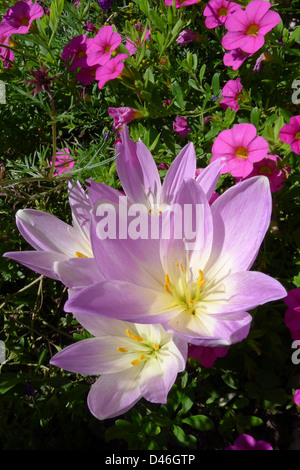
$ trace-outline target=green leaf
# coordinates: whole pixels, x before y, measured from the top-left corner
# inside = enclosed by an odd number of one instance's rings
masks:
[[[197,442],[197,440],[195,436],[187,434],[186,435],[184,431],[180,426],[174,425],[173,426],[173,433],[176,438],[181,445],[186,446],[191,446]]]
[[[190,417],[182,419],[181,422],[189,425],[200,431],[206,431],[211,430],[214,426],[214,424],[211,419],[204,415],[195,415]]]
[[[261,110],[256,107],[253,107],[250,114],[250,121],[256,128],[257,130],[259,127],[259,122],[261,111]]]
[[[180,107],[183,108],[185,107],[184,94],[181,85],[176,81],[175,81],[171,84],[171,88],[173,95],[177,102]]]
[[[164,32],[165,26],[164,20],[163,19],[157,12],[153,10],[149,10],[148,12],[148,16],[151,22],[162,32]]]
[[[220,90],[219,73],[215,73],[213,76],[211,85],[214,97],[215,96],[217,96]]]

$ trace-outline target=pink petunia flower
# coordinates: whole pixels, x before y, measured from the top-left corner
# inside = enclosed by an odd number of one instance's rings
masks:
[[[104,65],[111,59],[112,53],[120,44],[122,40],[121,35],[113,31],[113,26],[108,25],[101,28],[93,39],[90,40],[87,47],[87,65],[91,66],[94,65]]]
[[[268,155],[259,162],[254,163],[253,169],[247,178],[254,176],[260,175],[264,175],[269,178],[271,192],[275,192],[280,190],[284,185],[287,179],[288,173],[290,172],[290,168],[286,167],[284,169],[278,168],[277,163],[277,159],[279,159],[278,155]],[[237,178],[237,182],[242,181],[243,178]]]
[[[4,68],[9,68],[14,60],[14,52],[6,47],[4,46],[10,46],[10,42],[9,37],[10,37],[9,28],[6,24],[7,23],[1,23],[0,26],[0,58],[2,59]],[[1,47],[1,45],[3,46],[5,47]]]
[[[104,65],[97,68],[95,77],[98,82],[98,88],[102,88],[107,82],[120,76],[123,70],[124,66],[122,60],[128,57],[126,54],[118,54],[116,57],[110,60]]]
[[[62,59],[66,61],[71,63],[70,70],[72,71],[80,67],[88,67],[87,60],[87,45],[90,40],[89,38],[88,40],[85,34],[84,35],[80,35],[73,38],[64,48],[62,54]]]
[[[191,42],[201,42],[202,40],[202,38],[200,34],[196,32],[189,30],[191,29],[186,29],[181,32],[176,40],[180,45],[181,46],[182,46]]]
[[[188,354],[191,358],[198,359],[203,367],[209,368],[213,366],[215,362],[218,357],[223,357],[227,354],[228,350],[227,346],[214,347],[210,347],[198,346],[191,344],[188,349]]]
[[[44,12],[43,8],[38,4],[32,4],[31,0],[25,1],[26,0],[21,0],[7,10],[5,14],[2,19],[2,22],[6,23],[9,28],[10,34],[24,34],[28,33],[31,25],[34,20],[43,16]]]
[[[265,441],[261,440],[257,441],[251,436],[247,434],[240,434],[236,439],[234,443],[235,444],[230,446],[225,449],[226,450],[273,450],[271,444]]]
[[[294,397],[294,401],[297,406],[300,406],[300,389],[296,389],[298,390],[295,390]]]
[[[240,78],[235,79],[237,80],[229,80],[225,85],[222,90],[222,100],[220,101],[220,105],[221,105],[223,109],[227,109],[228,107],[232,110],[238,111],[240,107],[239,104],[239,100],[243,100],[245,96],[241,94],[241,93],[243,86],[242,86]]]
[[[210,0],[204,9],[203,14],[206,18],[205,19],[205,26],[209,29],[211,29],[225,24],[225,22],[229,15],[235,11],[241,8],[241,6],[233,2],[226,0]]]
[[[175,121],[173,124],[173,130],[178,133],[180,137],[184,138],[186,137],[188,133],[192,132],[190,128],[188,126],[186,118],[181,116],[176,116]]]
[[[182,7],[191,5],[197,3],[198,3],[199,0],[175,0],[176,9],[178,9]],[[172,6],[173,2],[173,0],[165,0],[165,4],[168,6]]]
[[[243,51],[247,53],[253,54],[263,46],[265,41],[265,35],[280,22],[280,17],[278,13],[269,10],[271,6],[270,2],[263,0],[253,0],[246,6],[245,10],[241,9],[237,10],[226,19],[225,26],[228,31],[222,39],[222,46],[228,50],[239,48]]]
[[[244,52],[239,48],[235,49],[233,49],[225,53],[223,57],[223,62],[225,66],[232,66],[232,69],[235,70],[239,69],[239,68],[247,58],[248,58],[253,54],[251,54]]]
[[[67,148],[60,149],[62,150],[56,152],[55,167],[54,177],[55,176],[60,175],[64,172],[68,171],[73,167],[75,163],[72,156],[70,154],[70,150]],[[52,163],[53,159],[50,160],[50,165],[52,165]]]
[[[300,339],[300,288],[296,288],[289,291],[284,301],[288,308],[285,314],[284,321],[285,325],[289,328],[291,335],[294,340]]]
[[[112,107],[108,108],[108,114],[114,118],[113,130],[115,130],[120,129],[123,125],[128,123],[135,119],[137,119],[143,116],[143,113],[139,110],[133,108],[127,107],[123,107],[115,108]]]
[[[137,36],[135,41],[127,36],[125,46],[126,47],[131,57],[134,54],[139,46],[143,46],[145,44],[146,40],[150,41],[150,30],[148,29],[147,28],[145,33],[145,28],[143,28],[142,38],[144,35],[144,37],[141,43],[141,37]],[[138,32],[141,28],[141,25],[142,24],[138,23],[135,26],[135,28]]]
[[[300,115],[296,115],[296,116],[291,117],[289,124],[284,125],[281,129],[279,133],[279,137],[282,142],[287,143],[290,145],[292,151],[297,154],[300,154]]]
[[[245,178],[250,174],[253,169],[253,164],[263,159],[268,154],[268,142],[262,137],[256,135],[256,129],[254,125],[246,123],[236,124],[232,129],[222,131],[217,137],[212,147],[212,155],[211,162],[223,157],[228,161],[221,169],[221,174],[230,173],[232,176]]]
[[[95,80],[96,72],[96,71],[98,67],[97,65],[93,66],[87,67],[82,67],[76,76],[76,80],[80,81],[81,82],[86,86],[93,82]]]

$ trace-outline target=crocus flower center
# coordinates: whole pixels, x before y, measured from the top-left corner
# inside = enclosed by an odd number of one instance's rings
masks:
[[[157,352],[160,348],[159,344],[149,342],[141,336],[135,334],[127,328],[126,330],[126,334],[129,338],[133,340],[133,347],[131,348],[118,347],[117,350],[124,354],[129,353],[133,353],[136,355],[136,359],[132,360],[131,363],[134,366],[136,366],[147,360],[156,356]],[[132,359],[132,354],[131,357]]]
[[[252,26],[251,24],[247,30],[246,34],[248,35],[257,36],[259,29],[259,28],[256,24],[252,24]]]
[[[243,147],[239,147],[238,149],[237,147],[236,154],[235,152],[236,157],[244,158],[246,159],[248,155],[248,150]]]
[[[176,283],[172,283],[168,274],[165,274],[165,281],[164,288],[166,292],[173,296],[174,301],[176,306],[182,306],[186,308],[191,314],[195,315],[196,309],[196,305],[201,299],[201,295],[205,282],[202,270],[200,268],[198,271],[198,279],[194,280],[192,274],[187,274],[184,269],[182,264],[177,262],[176,265],[178,269],[178,273],[179,275]]]
[[[295,140],[296,140],[300,139],[300,131],[298,132],[297,132],[295,136]]]
[[[89,257],[85,255],[80,252],[75,251],[77,252],[75,252],[76,257],[80,258],[84,257],[85,258]]]
[[[262,174],[270,175],[272,172],[270,168],[266,166],[264,166],[259,169],[259,173]]]
[[[228,11],[225,7],[221,7],[218,11],[218,16],[227,16],[228,12]]]

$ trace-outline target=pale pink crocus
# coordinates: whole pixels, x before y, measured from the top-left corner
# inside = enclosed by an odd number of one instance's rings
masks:
[[[280,190],[284,186],[291,168],[286,167],[282,168],[278,167],[277,160],[281,160],[278,155],[274,155],[268,154],[267,156],[258,162],[254,162],[253,168],[251,172],[247,177],[248,178],[254,176],[261,175],[265,175],[269,179],[271,192],[276,192]],[[237,183],[243,179],[241,178],[237,178]]]
[[[300,115],[296,115],[296,116],[291,117],[290,122],[282,127],[280,131],[279,132],[279,137],[281,141],[290,145],[292,151],[297,154],[300,155]]]
[[[209,368],[213,366],[217,358],[226,356],[228,350],[228,346],[218,347],[205,347],[193,345],[190,345],[188,349],[188,354],[191,358],[195,359],[199,359],[200,363],[203,367]]]
[[[269,149],[267,141],[262,136],[257,136],[257,132],[254,125],[246,123],[236,124],[232,129],[227,129],[221,132],[217,137],[212,147],[212,155],[211,162],[223,157],[226,159],[226,164],[223,165],[221,169],[221,174],[230,173],[232,176],[245,178],[250,174],[253,169],[253,164],[263,159],[267,154]]]
[[[198,3],[199,0],[175,0],[176,9]],[[172,6],[173,2],[173,0],[165,0],[165,4],[168,6]]]
[[[204,9],[203,14],[205,18],[205,26],[209,29],[215,28],[219,26],[223,26],[226,20],[230,14],[237,10],[241,8],[241,5],[235,3],[227,0],[210,0]]]
[[[101,88],[109,81],[119,77],[122,73],[124,68],[124,64],[122,61],[128,57],[127,54],[118,54],[117,56],[110,60],[104,65],[97,67],[95,78],[98,82],[98,88]]]
[[[144,116],[143,112],[137,109],[132,108],[128,107],[123,107],[115,108],[112,107],[108,108],[108,114],[113,117],[114,120],[113,129],[114,130],[120,129],[123,125],[128,123],[132,121],[133,120],[140,118]]]
[[[166,403],[169,390],[173,385],[179,372],[184,371],[187,353],[187,344],[166,330],[160,325],[146,325],[105,318],[92,314],[75,314],[76,318],[93,337],[74,343],[59,352],[50,360],[50,364],[75,373],[98,376],[91,388],[87,398],[87,402],[90,412],[97,418],[102,420],[122,415],[143,397],[147,400],[154,403]]]
[[[264,0],[253,0],[245,7],[247,8],[237,10],[226,19],[225,26],[228,31],[222,38],[222,46],[228,50],[239,48],[244,52],[252,54],[259,50],[264,45],[265,39],[265,35],[275,27],[280,22],[280,18],[279,14],[273,11],[269,11],[271,7],[271,3]]]
[[[230,446],[225,449],[226,450],[273,450],[273,448],[270,443],[266,442],[267,441],[260,440],[256,441],[251,435],[245,434],[240,434],[236,439],[234,443],[235,444]]]
[[[233,70],[238,70],[244,62],[247,59],[253,55],[243,51],[239,48],[235,49],[233,49],[225,53],[223,57],[223,62],[225,66],[231,66]]]
[[[112,56],[113,51],[119,46],[122,40],[121,35],[115,32],[114,31],[112,26],[108,25],[101,28],[98,32],[94,38],[90,39],[87,48],[87,65],[91,66],[96,65],[105,65],[109,61]]]
[[[202,40],[202,38],[200,34],[189,29],[186,29],[181,32],[176,40],[180,45],[181,46],[182,46],[191,42],[201,42]]]
[[[241,93],[243,86],[242,86],[240,78],[235,79],[237,80],[230,80],[226,83],[221,92],[222,94],[222,99],[220,102],[220,104],[223,109],[227,109],[229,107],[231,110],[238,111],[240,107],[239,104],[239,100],[243,100],[245,96]]]
[[[31,0],[26,1],[22,0],[10,7],[2,18],[2,22],[8,26],[10,34],[26,34],[29,30],[32,23],[35,19],[40,18],[44,15],[44,10],[39,4],[35,3],[31,3]]]
[[[181,138],[185,138],[187,135],[187,134],[192,132],[190,128],[188,126],[187,120],[185,117],[181,116],[176,116],[175,121],[173,124],[173,130],[178,133]]]
[[[75,70],[80,67],[87,67],[87,45],[90,39],[87,38],[85,34],[74,37],[64,48],[62,54],[62,59],[70,63],[70,69],[71,71]]]

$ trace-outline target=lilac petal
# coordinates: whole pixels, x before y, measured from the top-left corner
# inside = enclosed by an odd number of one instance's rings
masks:
[[[66,255],[59,253],[55,252],[27,251],[21,251],[19,252],[8,252],[3,255],[4,257],[12,259],[32,270],[36,272],[52,279],[57,279],[56,275],[53,271],[53,264],[57,261],[63,261],[67,260]]]
[[[111,201],[114,203],[118,204],[120,196],[122,196],[121,192],[105,184],[96,182],[91,180],[87,180],[86,182],[88,185],[89,198],[91,202],[91,205],[94,206],[99,200],[104,199]]]
[[[81,251],[81,249],[78,245],[78,233],[76,229],[50,214],[40,211],[32,209],[25,209],[23,210],[19,210],[16,215],[16,223],[21,234],[30,245],[37,250],[62,253],[70,257],[76,256],[76,251]]]
[[[88,313],[117,319],[142,323],[157,323],[164,319],[168,318],[173,314],[168,309],[170,305],[170,296],[164,291],[162,286],[161,291],[157,291],[133,284],[128,281],[108,281],[100,283],[96,283],[88,287],[81,289],[71,297],[67,301],[64,308],[66,312]]]
[[[91,210],[92,208],[88,196],[78,181],[73,187],[73,182],[69,183],[68,187],[70,191],[69,196],[69,204],[72,212],[73,226],[77,228],[78,230],[82,230],[85,236],[89,238],[89,223]]]
[[[209,264],[213,272],[216,272],[224,267],[232,273],[249,269],[252,265],[257,255],[259,249],[270,223],[272,207],[272,198],[268,178],[261,176],[252,177],[228,189],[218,198],[213,203],[211,207],[212,213],[214,220],[214,240],[213,244],[214,252]]]
[[[130,323],[119,320],[111,318],[109,319],[106,317],[89,313],[81,313],[73,312],[73,314],[77,320],[88,332],[97,337],[104,337],[108,335],[113,336],[118,336],[122,337],[127,328],[131,329],[130,328]]]
[[[53,271],[61,282],[69,288],[87,286],[96,282],[104,281],[104,278],[97,266],[97,264],[94,258],[79,258],[72,258],[67,260],[55,262],[53,266]]]
[[[92,386],[88,396],[88,405],[89,409],[94,416],[101,420],[111,418],[123,414],[131,408],[141,397],[141,393],[138,387],[140,371],[140,366],[137,366],[119,373],[106,375],[101,376]]]
[[[210,164],[197,176],[196,180],[199,184],[205,195],[209,201],[214,191],[219,178],[221,168],[224,163],[225,159],[220,158]]]
[[[160,177],[154,159],[146,146],[140,141],[137,143],[130,139],[128,127],[125,124],[122,129],[121,136],[122,142],[116,145],[116,154],[119,154],[116,160],[116,168],[123,188],[130,201],[136,203],[142,203],[146,205],[150,194],[154,196],[154,201],[158,203],[158,199],[161,187]]]
[[[181,150],[175,159],[172,163],[165,176],[162,188],[161,198],[161,202],[165,204],[171,204],[184,178],[194,178],[195,173],[196,169],[196,155],[194,145],[191,143],[189,143]]]

